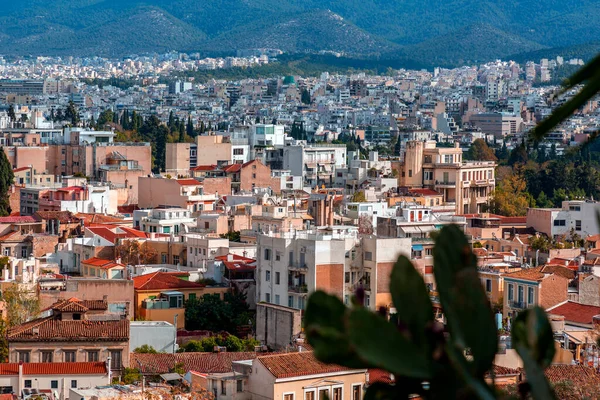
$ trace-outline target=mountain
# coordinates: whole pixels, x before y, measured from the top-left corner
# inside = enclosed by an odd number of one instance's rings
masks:
[[[508,56],[517,53],[524,53],[547,48],[543,45],[525,39],[520,36],[503,31],[487,24],[475,24],[425,41],[418,44],[405,47],[400,53],[420,63],[444,66],[453,66],[457,64],[470,64]]]
[[[399,47],[393,43],[374,36],[345,20],[340,16],[330,11],[312,11],[298,14],[275,21],[263,21],[242,26],[220,36],[200,46],[205,50],[216,51],[225,48],[277,48],[286,52],[321,51],[332,51],[366,55],[377,54]]]
[[[600,38],[600,2],[595,0],[506,0],[501,2],[489,0],[429,0],[426,4],[419,0],[32,0],[26,1],[0,0],[0,53],[17,55],[36,54],[115,55],[167,50],[232,52],[239,48],[258,47],[276,47],[296,52],[327,50],[343,52],[357,56],[396,54],[403,58],[408,56],[431,63],[438,60],[452,64],[467,60],[484,60],[547,48],[579,46]]]

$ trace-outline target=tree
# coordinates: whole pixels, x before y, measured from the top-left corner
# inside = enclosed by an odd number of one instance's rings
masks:
[[[8,112],[8,117],[11,122],[15,122],[16,121],[16,117],[14,105],[11,104],[9,107]]]
[[[188,116],[187,124],[186,129],[187,135],[191,137],[195,136],[194,125],[192,121],[191,116]]]
[[[553,206],[553,205],[552,201],[548,198],[544,192],[542,190],[539,195],[536,201],[537,207],[544,208],[549,208]]]
[[[3,147],[0,147],[0,216],[7,216],[11,214],[12,210],[10,204],[10,196],[9,191],[14,182],[14,175],[12,167],[4,151]]]
[[[513,174],[506,177],[501,181],[497,185],[490,202],[490,208],[492,212],[505,216],[521,216],[525,215],[530,204],[529,195],[526,191],[526,182],[523,178],[516,174]]]
[[[97,123],[99,129],[103,129],[105,125],[111,122],[113,122],[114,116],[113,110],[107,109],[100,113]]]
[[[77,125],[80,121],[80,116],[77,108],[73,100],[69,101],[68,105],[65,111],[65,118],[70,121],[71,125],[73,126],[77,126]]]
[[[147,344],[145,344],[141,346],[134,349],[133,353],[146,354],[155,354],[159,353],[154,349],[154,347]]]
[[[360,190],[362,191],[357,191],[353,194],[352,198],[352,202],[365,202],[367,201],[366,198],[364,191]]]
[[[247,325],[251,317],[246,299],[246,294],[240,291],[235,290],[225,294],[222,301],[218,295],[207,294],[199,299],[188,300],[185,305],[185,325],[187,330],[207,330],[215,332],[225,331],[230,332],[235,332],[239,326]]]
[[[469,149],[465,154],[465,159],[479,161],[497,161],[498,159],[491,148],[487,144],[483,139],[476,139],[472,144]]]
[[[123,373],[121,377],[121,381],[122,383],[127,385],[132,384],[136,382],[139,382],[142,378],[141,374],[139,370],[135,368],[124,368]]]
[[[2,299],[5,303],[7,312],[7,316],[6,321],[9,328],[19,325],[35,318],[36,318],[40,311],[40,301],[35,291],[16,283],[11,285],[2,292]]]
[[[225,234],[221,234],[220,237],[223,238],[229,239],[229,241],[234,242],[240,242],[240,231],[230,231],[232,232],[228,232]]]
[[[143,242],[133,239],[126,239],[121,241],[119,245],[116,248],[116,254],[121,258],[121,262],[130,265],[147,264],[153,262],[157,255],[156,250],[145,241]]]
[[[307,89],[303,89],[301,95],[301,101],[302,103],[307,105],[311,104],[311,96],[308,90]]]

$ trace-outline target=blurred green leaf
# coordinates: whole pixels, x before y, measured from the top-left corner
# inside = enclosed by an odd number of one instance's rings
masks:
[[[590,79],[592,79],[597,72],[600,71],[600,53],[571,76],[565,80],[563,84],[564,90],[567,90]]]
[[[441,305],[447,320],[451,341],[464,351],[470,350],[474,360],[469,363],[475,375],[481,377],[490,369],[497,350],[497,333],[492,310],[480,280],[476,266],[476,260],[471,250],[471,246],[463,232],[456,225],[448,225],[441,230],[434,248],[434,272]]]
[[[524,359],[524,352],[543,369],[550,365],[555,354],[555,345],[552,328],[544,310],[541,307],[537,306],[520,312],[514,320],[512,328],[512,341],[520,356]]]
[[[495,396],[493,391],[486,383],[482,376],[476,378],[471,373],[468,363],[462,354],[460,350],[454,347],[452,343],[447,343],[446,352],[449,358],[459,375],[476,395],[479,399],[486,400],[494,400]]]
[[[397,388],[384,383],[376,382],[376,383],[369,385],[364,397],[363,400],[386,400],[405,399],[409,399],[408,394],[404,393],[398,393]]]
[[[391,276],[391,280],[390,289],[393,301],[397,314],[397,318],[402,324],[406,325],[411,335],[411,339],[422,348],[426,337],[424,333],[426,327],[433,322],[433,309],[427,288],[421,275],[414,267],[410,260],[404,256],[400,256],[394,266]]]
[[[553,110],[552,114],[537,125],[530,133],[530,135],[534,141],[540,141],[553,129],[572,115],[575,111],[581,107],[600,91],[600,71],[596,71],[596,72],[579,92],[573,97],[561,106]]]
[[[352,368],[361,368],[366,367],[365,363],[359,359],[351,348],[346,331],[345,321],[346,315],[346,308],[342,302],[337,297],[321,291],[316,291],[308,298],[304,321],[305,330],[309,344],[313,347],[315,357],[325,363],[334,363]]]
[[[350,311],[348,332],[352,346],[360,358],[368,364],[400,376],[412,378],[428,379],[432,376],[430,360],[425,353],[415,346],[412,342],[399,332],[397,328],[382,317],[364,308],[357,308]]]
[[[548,381],[545,376],[544,371],[531,355],[529,350],[522,344],[517,344],[515,348],[521,357],[526,373],[526,378],[534,400],[547,400],[556,398]]]

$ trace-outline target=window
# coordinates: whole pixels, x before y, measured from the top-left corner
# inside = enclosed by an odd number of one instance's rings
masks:
[[[77,380],[71,380],[71,388],[77,388]]]
[[[264,249],[264,260],[270,260],[271,258],[271,249]]]
[[[112,350],[110,351],[111,363],[111,369],[121,369],[122,365],[122,350]]]
[[[328,400],[329,398],[329,389],[319,389],[319,391],[318,400]]]
[[[281,257],[281,253],[278,251],[276,251],[275,255],[275,259],[276,261],[280,261]]]
[[[531,287],[529,287],[528,290],[528,304],[530,304],[530,305],[534,303],[534,289]]]
[[[352,396],[351,400],[361,400],[362,396],[362,388],[360,384],[356,385],[353,385],[352,388]]]
[[[566,220],[561,220],[555,219],[554,222],[554,226],[566,226]]]
[[[93,350],[89,350],[91,351],[87,351],[87,361],[90,362],[98,362],[99,360],[99,351]]]
[[[294,306],[294,297],[292,296],[288,296],[288,307],[293,308]]]
[[[279,285],[280,283],[280,272],[275,272],[275,284]]]
[[[53,362],[53,351],[42,351],[41,354],[41,362],[45,362],[49,363]]]
[[[370,295],[365,295],[365,307],[369,307],[370,305]]]
[[[365,252],[365,260],[370,261],[372,261],[372,252]]]
[[[238,380],[236,381],[237,387],[237,391],[238,393],[243,391],[243,380]]]
[[[178,255],[174,255],[173,258],[173,263],[174,265],[178,265],[180,263],[180,259]]]
[[[21,247],[21,258],[27,258],[27,248],[23,247],[22,249]]]
[[[256,179],[256,175],[254,172],[252,175],[252,179]]]
[[[58,381],[56,380],[51,380],[51,389],[58,389]]]
[[[267,270],[265,272],[265,279],[268,283],[271,279],[271,271]]]
[[[28,363],[30,362],[30,351],[19,351],[18,354],[18,358],[19,362]]]
[[[486,279],[486,292],[490,293],[492,290],[492,283],[491,279]]]
[[[275,297],[275,304],[279,305],[280,303],[280,295],[276,294]]]
[[[304,399],[305,400],[315,400],[315,392],[316,391],[313,390],[305,392]]]
[[[294,400],[294,393],[285,393],[283,396],[283,400]]]
[[[10,248],[7,247],[6,249],[5,247],[3,252],[5,256],[10,256]]]
[[[518,287],[518,302],[521,303],[524,301],[524,292],[523,287],[524,286],[520,285]]]
[[[350,283],[350,272],[345,272],[345,283]]]
[[[234,148],[233,151],[233,155],[243,155],[244,153],[244,149],[242,148]]]
[[[226,395],[226,383],[223,379],[221,382],[221,393],[222,395]]]
[[[271,302],[270,293],[266,293],[265,296],[265,300],[268,304],[269,303]]]
[[[575,230],[580,231],[581,231],[582,227],[582,221],[580,220],[576,220],[576,223]]]
[[[342,387],[336,387],[334,388],[333,389],[333,400],[342,400]]]
[[[514,296],[514,289],[513,284],[509,284],[508,287],[508,300],[511,301],[513,300]]]
[[[409,178],[412,177],[413,173],[412,169],[409,169],[408,174]]]
[[[70,351],[64,351],[64,362],[76,362],[76,352],[74,351],[68,350]]]
[[[32,388],[32,380],[25,380],[24,383],[24,387],[27,388]]]

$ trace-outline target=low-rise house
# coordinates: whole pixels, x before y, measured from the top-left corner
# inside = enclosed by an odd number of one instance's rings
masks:
[[[105,279],[122,279],[126,278],[126,269],[124,265],[115,261],[95,257],[81,261],[82,267],[82,275],[87,278],[94,277]]]
[[[29,398],[40,398],[37,394],[58,394],[58,399],[69,399],[68,395],[71,388],[102,386],[110,384],[109,379],[110,375],[105,362],[68,362],[46,363],[14,363],[0,363],[0,385],[5,393],[13,393],[23,398],[30,396]]]
[[[222,297],[224,293],[230,290],[226,287],[212,287],[182,279],[188,277],[189,273],[175,272],[170,273],[164,272],[157,272],[149,274],[133,277],[134,285],[134,290],[135,314],[136,318],[141,318],[152,321],[164,321],[175,324],[177,328],[183,328],[185,320],[184,317],[185,312],[184,305],[184,301],[202,298],[201,297],[206,294],[216,294]]]
[[[9,357],[9,362],[105,362],[110,359],[110,370],[117,371],[129,366],[129,321],[118,314],[113,315],[100,313],[108,308],[104,301],[84,301],[76,299],[69,299],[54,304],[50,309],[45,312],[47,315],[10,328],[7,334]]]

